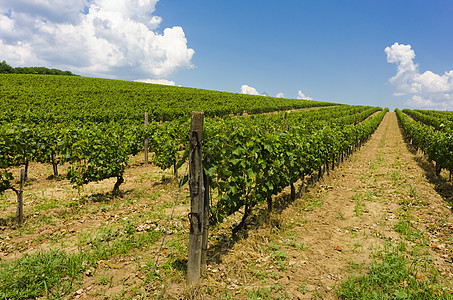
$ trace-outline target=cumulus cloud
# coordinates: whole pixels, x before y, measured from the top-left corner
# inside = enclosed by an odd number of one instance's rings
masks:
[[[284,94],[285,93],[281,92],[277,94],[276,97],[279,98],[284,98]]]
[[[123,79],[148,78],[164,78],[181,69],[192,68],[191,60],[195,50],[188,48],[184,31],[181,27],[176,26],[158,31],[162,18],[153,14],[158,0],[2,0],[0,4],[0,56],[10,64],[16,66],[40,65],[63,68],[85,75],[115,77]]]
[[[244,85],[241,86],[241,93],[244,94],[257,95],[261,95],[255,88],[244,84]]]
[[[176,82],[165,79],[139,79],[134,81],[139,82],[140,82],[156,84],[167,85],[174,86]]]
[[[453,109],[453,70],[448,71],[441,75],[436,74],[430,71],[420,73],[418,64],[414,64],[415,54],[410,45],[406,45],[395,43],[392,46],[384,48],[387,55],[387,62],[397,64],[397,74],[388,80],[395,88],[394,96],[406,96],[410,98],[406,103],[407,106],[434,109]]]
[[[297,99],[312,100],[314,99],[312,98],[304,95],[304,93],[300,90],[299,90],[297,95]]]

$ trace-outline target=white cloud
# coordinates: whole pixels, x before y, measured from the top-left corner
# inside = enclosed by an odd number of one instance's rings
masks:
[[[116,77],[124,79],[147,78],[164,78],[179,70],[192,67],[191,59],[195,51],[187,47],[187,41],[183,29],[177,26],[166,28],[159,32],[157,30],[162,21],[161,17],[154,15],[157,0],[3,0],[0,4],[0,56],[13,66],[38,65],[68,69],[75,73],[92,76]]]
[[[167,85],[174,86],[176,82],[164,79],[139,79],[134,81],[139,82],[140,82],[156,84]]]
[[[284,98],[284,94],[285,93],[281,92],[277,94],[276,97],[279,98]]]
[[[300,90],[299,90],[297,95],[297,99],[312,100],[314,99],[312,98],[304,95],[304,93]]]
[[[453,109],[453,70],[447,71],[442,76],[429,71],[419,74],[418,64],[414,64],[415,52],[411,49],[411,45],[406,45],[395,43],[390,47],[386,47],[385,52],[387,55],[387,62],[397,64],[397,74],[388,80],[395,88],[394,96],[408,96],[411,98],[404,103],[411,107],[427,108],[432,109]]]
[[[261,95],[255,88],[247,85],[242,85],[241,88],[241,93],[244,94],[257,95]]]

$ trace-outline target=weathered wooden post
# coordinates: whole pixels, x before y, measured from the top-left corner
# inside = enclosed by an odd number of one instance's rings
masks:
[[[16,220],[19,225],[22,224],[23,220],[23,189],[25,178],[25,171],[26,170],[22,169],[20,171],[20,188],[17,194],[17,203]]]
[[[56,179],[58,176],[58,166],[55,154],[52,150],[51,158],[53,170],[54,178]]]
[[[209,176],[203,172],[204,196],[203,220],[202,246],[201,259],[201,273],[202,275],[206,273],[207,263],[208,242],[209,224],[210,197],[209,182]]]
[[[145,133],[144,150],[144,161],[145,165],[148,165],[148,155],[149,141],[148,132],[146,131],[148,126],[148,114],[149,113],[145,112],[144,123]]]
[[[204,206],[204,193],[205,193],[203,176],[202,161],[202,145],[204,112],[192,112],[190,134],[189,138],[190,142],[189,167],[189,183],[191,202],[191,211],[189,214],[190,227],[188,260],[187,279],[187,284],[192,285],[196,284],[200,281],[201,273],[201,258],[203,234]]]

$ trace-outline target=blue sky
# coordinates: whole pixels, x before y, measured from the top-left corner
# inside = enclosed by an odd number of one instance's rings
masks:
[[[0,0],[0,60],[4,59],[11,65],[41,65],[68,69],[80,75],[156,82],[223,91],[256,93],[293,98],[301,97],[335,102],[379,106],[453,110],[453,16],[453,1],[419,1],[365,1],[361,0],[325,1],[278,1],[124,0],[74,0],[69,4],[62,0]]]

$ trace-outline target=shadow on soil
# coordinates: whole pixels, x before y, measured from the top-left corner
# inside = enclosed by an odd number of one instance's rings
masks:
[[[207,258],[208,264],[214,263],[218,264],[222,262],[222,255],[227,254],[237,242],[248,237],[248,232],[261,228],[268,227],[280,229],[284,226],[282,218],[278,218],[284,210],[298,199],[311,188],[324,180],[321,176],[321,180],[316,180],[314,184],[310,179],[308,184],[300,184],[298,188],[296,184],[296,196],[293,200],[290,192],[284,192],[278,196],[273,198],[272,205],[272,210],[270,213],[266,206],[254,207],[250,215],[245,222],[243,228],[236,233],[233,233],[233,229],[218,236],[215,242],[210,244]]]
[[[280,229],[280,227],[284,226],[284,220],[279,217],[284,210],[296,200],[300,198],[311,189],[324,181],[324,176],[330,176],[331,172],[335,173],[335,169],[324,169],[319,179],[319,174],[317,171],[313,177],[307,177],[303,184],[295,184],[296,188],[295,198],[293,200],[289,191],[284,192],[278,196],[273,198],[272,207],[272,211],[270,214],[266,206],[254,207],[250,216],[247,220],[243,229],[241,229],[237,234],[232,233],[233,229],[218,236],[216,241],[209,246],[207,258],[208,264],[215,263],[217,264],[222,262],[222,255],[228,253],[238,241],[247,238],[250,231],[260,228],[268,227]],[[341,161],[337,161],[336,167],[348,159],[346,155]],[[354,152],[360,149],[360,147],[356,147]]]

